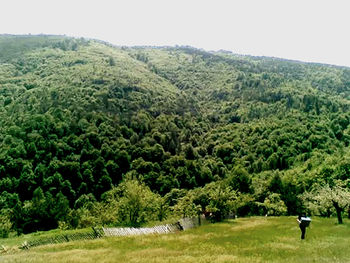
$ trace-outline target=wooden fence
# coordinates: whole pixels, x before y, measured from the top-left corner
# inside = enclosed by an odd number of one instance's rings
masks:
[[[156,234],[162,234],[171,233],[181,229],[175,224],[168,224],[166,225],[162,225],[153,227],[141,228],[102,228],[103,231],[105,236],[125,236],[135,235]]]
[[[92,228],[92,230],[87,232],[67,234],[63,234],[57,235],[53,237],[40,238],[29,241],[25,241],[20,247],[22,249],[29,249],[30,247],[34,247],[42,245],[55,244],[78,240],[89,240],[103,237],[112,236],[130,236],[135,235],[158,234],[162,234],[173,233],[177,231],[185,230],[196,227],[206,220],[203,218],[184,218],[173,224],[160,225],[155,227],[135,228],[122,227],[120,228]]]
[[[25,248],[27,249],[31,247],[34,247],[42,245],[53,244],[63,243],[66,242],[80,240],[90,240],[102,237],[104,233],[99,229],[95,229],[94,227],[91,231],[87,232],[80,233],[64,234],[55,235],[54,237],[47,237],[35,239],[29,241],[25,241],[20,247],[21,248]]]

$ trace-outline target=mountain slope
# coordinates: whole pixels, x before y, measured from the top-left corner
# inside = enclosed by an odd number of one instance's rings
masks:
[[[240,202],[236,212],[241,215],[266,213],[260,206],[274,194],[286,207],[288,214],[295,214],[303,207],[296,197],[321,179],[337,178],[348,179],[339,169],[346,166],[350,139],[349,122],[350,68],[281,60],[272,58],[241,56],[225,52],[208,52],[188,47],[116,47],[98,41],[55,36],[0,36],[0,192],[0,210],[12,223],[12,229],[26,232],[57,227],[60,221],[72,227],[80,226],[89,212],[92,217],[99,213],[86,204],[100,204],[106,201],[110,189],[134,178],[143,183],[161,198],[169,208],[165,214],[171,215],[183,196],[193,188],[214,189],[212,184],[224,183],[238,194]],[[200,204],[205,211],[208,199]]]

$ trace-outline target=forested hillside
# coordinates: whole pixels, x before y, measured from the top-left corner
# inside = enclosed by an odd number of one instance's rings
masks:
[[[350,155],[348,148],[350,141],[350,68],[282,60],[274,58],[242,56],[226,52],[208,52],[188,47],[116,47],[99,41],[55,36],[18,36],[2,35],[0,40],[0,232],[4,236],[13,230],[19,233],[56,228],[71,228],[98,225],[138,225],[148,221],[211,212],[216,221],[231,211],[240,216],[266,214],[296,214],[304,208],[299,195],[318,184],[327,183],[331,185],[340,180],[350,183]]]

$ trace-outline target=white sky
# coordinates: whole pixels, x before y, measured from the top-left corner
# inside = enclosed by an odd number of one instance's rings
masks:
[[[272,56],[300,60],[350,66],[350,0],[214,0],[210,1],[202,0],[99,0],[94,1],[84,0],[0,0],[0,34],[6,33],[13,34],[61,34],[94,38],[120,45],[188,45],[209,50],[225,49],[241,54]]]

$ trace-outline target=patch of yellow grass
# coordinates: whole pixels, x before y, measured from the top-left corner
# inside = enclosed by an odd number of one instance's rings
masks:
[[[274,243],[269,243],[264,246],[274,249],[289,250],[297,250],[299,247],[299,245],[295,245],[286,243],[276,242],[272,242]]]
[[[75,262],[88,263],[99,262],[104,263],[115,262],[119,262],[115,260],[118,259],[121,253],[117,250],[108,249],[104,248],[90,250],[80,249],[76,249],[64,251],[52,252],[45,252],[35,251],[25,252],[7,257],[4,258],[4,261],[0,261],[1,262],[32,262],[39,263],[43,262],[48,263],[55,262],[70,263]]]
[[[146,248],[142,250],[135,251],[128,253],[127,257],[129,262],[140,262],[141,259],[141,262],[152,262],[158,258],[166,259],[169,258],[175,258],[183,255],[181,251],[172,251],[168,249],[164,248],[155,248],[149,249],[151,248]]]
[[[186,233],[186,235],[185,235],[181,233],[177,233],[179,234],[175,234],[161,235],[156,238],[160,239],[162,241],[178,241],[190,244],[191,243],[199,237],[193,234]],[[149,240],[148,238],[147,240]]]
[[[186,254],[181,254],[183,255],[179,255],[175,256],[171,255],[166,256],[162,255],[156,256],[152,258],[144,258],[136,257],[128,258],[127,262],[134,263],[139,263],[143,262],[152,263],[179,263],[177,262],[186,263],[226,263],[237,262],[237,257],[233,255],[223,255],[209,256],[205,254],[199,256],[195,256]]]
[[[238,224],[233,225],[230,229],[230,231],[239,231],[256,228],[256,227],[270,224],[268,218],[252,218],[249,220],[245,219],[241,219]]]

